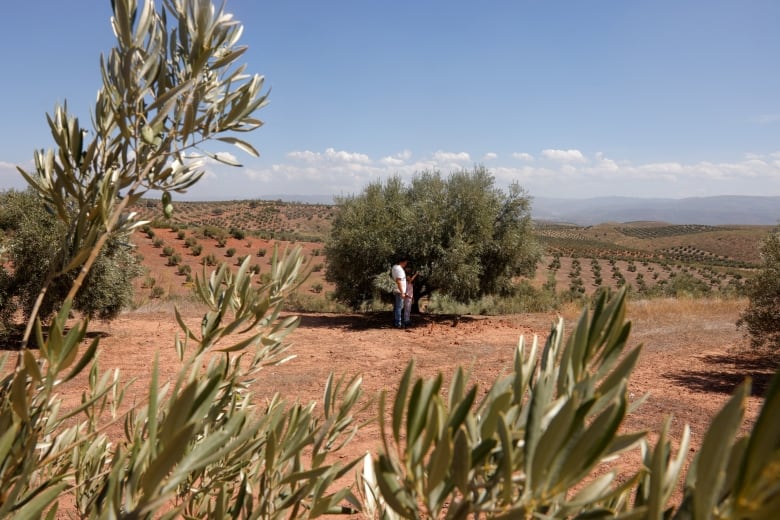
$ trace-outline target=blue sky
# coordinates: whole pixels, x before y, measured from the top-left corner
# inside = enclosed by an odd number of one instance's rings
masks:
[[[719,195],[780,195],[780,3],[775,0],[691,1],[459,1],[291,0],[285,1],[227,0],[226,9],[243,23],[248,71],[264,75],[271,92],[269,106],[257,113],[266,125],[248,137],[262,155],[256,159],[234,150],[243,169],[209,165],[206,178],[182,198],[196,200],[261,198],[280,195],[323,195],[359,193],[368,182],[397,174],[407,179],[421,170],[438,169],[444,174],[481,163],[492,172],[501,188],[516,180],[534,197],[580,198],[604,195],[672,198]],[[34,149],[53,147],[44,115],[66,99],[71,110],[86,122],[99,85],[99,55],[112,47],[109,0],[17,0],[4,2],[0,19],[0,55],[3,71],[0,111],[0,190],[24,185],[14,166],[30,167]]]

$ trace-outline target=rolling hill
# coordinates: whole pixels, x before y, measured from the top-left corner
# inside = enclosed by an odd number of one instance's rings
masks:
[[[671,199],[660,199],[621,197],[603,197],[584,199],[567,199],[535,197],[532,204],[532,215],[535,220],[571,223],[581,225],[593,225],[609,222],[657,221],[674,224],[729,225],[774,225],[780,223],[780,197],[729,196]]]

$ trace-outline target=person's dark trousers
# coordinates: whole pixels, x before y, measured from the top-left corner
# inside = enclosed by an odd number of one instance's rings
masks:
[[[394,293],[393,318],[395,327],[400,328],[402,327],[402,320],[403,298],[400,293]]]

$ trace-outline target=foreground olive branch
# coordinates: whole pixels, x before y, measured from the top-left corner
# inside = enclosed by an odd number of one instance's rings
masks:
[[[749,438],[737,438],[751,384],[746,381],[715,417],[685,478],[681,505],[668,503],[679,483],[691,436],[687,426],[674,457],[667,419],[654,446],[649,445],[646,432],[624,432],[622,426],[627,415],[640,406],[644,398],[631,402],[626,384],[639,358],[640,346],[625,350],[631,324],[625,321],[625,290],[610,300],[602,293],[590,314],[586,309],[566,341],[562,320],[555,324],[540,353],[536,339],[529,347],[521,337],[511,373],[495,381],[478,403],[476,386],[469,386],[461,368],[453,375],[446,396],[442,395],[442,377],[415,380],[410,363],[391,402],[390,422],[384,421],[387,396],[382,394],[379,418],[382,428],[382,448],[378,456],[366,456],[360,487],[369,516],[388,518],[462,518],[483,516],[505,518],[771,518],[780,505],[780,423],[780,378],[776,376],[767,393],[766,401]],[[628,474],[617,473],[616,457],[630,449],[640,449],[643,463]]]

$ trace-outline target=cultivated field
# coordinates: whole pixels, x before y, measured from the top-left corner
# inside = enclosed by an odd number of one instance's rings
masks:
[[[693,428],[691,459],[712,416],[746,377],[753,378],[753,389],[741,432],[747,432],[761,407],[762,394],[777,365],[777,358],[748,350],[747,340],[734,325],[747,300],[724,296],[753,273],[759,261],[757,244],[770,228],[671,226],[661,223],[629,223],[583,227],[537,224],[537,234],[547,249],[533,282],[540,287],[554,278],[557,291],[575,290],[587,295],[601,286],[631,285],[635,294],[688,274],[706,283],[711,289],[708,299],[632,297],[627,317],[633,322],[630,345],[644,344],[639,364],[628,386],[634,400],[647,393],[651,396],[628,421],[627,428],[660,431],[665,418],[672,417],[671,435],[679,440],[685,423]],[[313,307],[332,290],[323,277],[326,261],[321,251],[335,207],[258,201],[211,203],[177,203],[173,219],[162,222],[158,203],[149,201],[136,208],[155,223],[133,237],[147,272],[138,282],[135,308],[111,322],[92,322],[92,334],[101,336],[100,366],[104,370],[119,368],[124,381],[135,380],[129,392],[144,393],[155,354],[160,356],[162,379],[173,377],[179,367],[173,345],[177,328],[172,309],[175,303],[190,326],[197,327],[204,310],[189,298],[194,273],[223,260],[235,264],[248,254],[261,277],[266,272],[274,247],[302,246],[313,273],[296,297]],[[301,325],[291,337],[290,353],[297,357],[283,366],[266,369],[255,390],[264,398],[278,392],[292,400],[320,400],[328,372],[349,377],[361,373],[367,397],[395,388],[407,363],[414,360],[419,375],[452,374],[457,365],[468,367],[483,396],[491,382],[508,370],[519,337],[546,339],[550,326],[560,313],[567,321],[569,331],[581,311],[575,304],[554,312],[497,316],[451,316],[427,314],[417,317],[413,327],[401,331],[390,328],[389,310],[367,314],[310,312],[302,314]],[[378,428],[373,422],[362,429],[343,456],[357,457],[378,447]],[[85,381],[69,382],[73,403],[78,401]],[[637,464],[639,453],[630,453],[627,464]],[[375,417],[373,406],[361,418]]]
[[[694,450],[714,413],[738,384],[750,376],[755,384],[742,432],[746,432],[759,410],[761,398],[778,359],[750,351],[745,337],[734,325],[747,300],[733,296],[759,265],[758,243],[772,228],[748,226],[686,226],[652,222],[640,222],[581,227],[537,222],[536,233],[546,250],[533,281],[537,288],[555,281],[556,290],[589,295],[600,287],[630,285],[633,294],[628,316],[633,322],[632,344],[644,344],[643,354],[629,387],[633,396],[652,395],[629,422],[628,427],[658,431],[666,417],[672,417],[672,432],[678,439],[685,424],[692,425]],[[472,380],[484,390],[500,374],[507,371],[519,336],[545,338],[557,312],[486,317],[427,315],[418,317],[414,327],[401,332],[390,328],[389,310],[365,315],[345,313],[306,313],[293,338],[292,352],[298,356],[291,364],[269,370],[263,380],[261,393],[279,392],[305,400],[319,400],[326,372],[348,375],[361,374],[369,394],[395,387],[407,362],[414,360],[420,374],[451,374],[458,364],[471,368]],[[326,262],[321,250],[335,207],[262,201],[240,201],[215,203],[182,203],[170,223],[156,222],[151,234],[139,233],[136,241],[155,286],[180,303],[190,284],[179,265],[200,269],[208,254],[221,261],[251,255],[261,274],[265,272],[273,247],[302,246],[314,271],[298,297],[310,303],[325,299],[332,288],[323,278]],[[152,299],[148,285],[138,289],[142,307],[108,326],[107,342],[129,343],[143,329],[141,348],[131,357],[123,354],[121,363],[135,373],[157,348],[169,349],[175,329],[165,298]],[[709,296],[705,298],[641,298],[642,294],[671,284],[685,276],[701,281]],[[349,450],[356,455],[377,446],[377,426],[366,427]],[[580,315],[580,304],[571,304],[560,311],[570,324]],[[142,209],[150,220],[159,218],[160,210],[153,201]],[[171,266],[164,248],[171,247],[180,258]],[[183,303],[193,321],[200,316],[190,303]],[[202,232],[209,227],[224,229],[222,237]],[[192,253],[193,240],[203,247],[196,256]]]
[[[635,294],[665,292],[676,296],[691,284],[674,285],[685,278],[700,282],[696,289],[716,295],[733,296],[760,264],[758,244],[772,228],[768,226],[727,226],[671,225],[659,222],[634,222],[583,227],[549,223],[536,223],[536,234],[546,251],[531,282],[538,287],[554,285],[556,291],[586,296],[603,287],[616,288],[627,284]],[[152,296],[180,296],[189,293],[189,275],[202,269],[202,265],[222,261],[238,262],[248,254],[261,273],[266,266],[274,247],[301,246],[309,257],[313,272],[299,296],[311,305],[322,299],[322,308],[328,308],[325,300],[332,288],[324,279],[325,259],[322,255],[322,243],[328,233],[336,207],[319,204],[288,203],[277,201],[178,202],[172,219],[163,220],[159,201],[147,200],[135,208],[143,218],[154,221],[151,233],[137,233],[136,242],[150,273],[139,284],[139,304]]]

